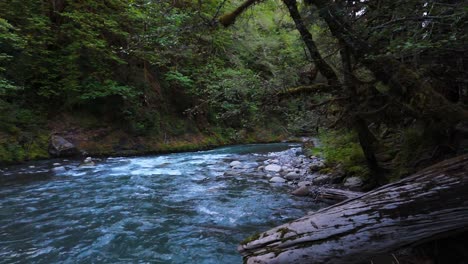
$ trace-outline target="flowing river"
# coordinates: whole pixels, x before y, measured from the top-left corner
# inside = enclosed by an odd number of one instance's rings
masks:
[[[79,167],[79,161],[53,160],[36,162],[14,167],[2,168],[0,180],[0,263],[214,263],[229,264],[243,262],[236,249],[239,242],[258,231],[264,231],[277,225],[302,216],[308,211],[315,210],[319,207],[310,199],[292,197],[288,186],[271,184],[267,178],[253,172],[227,176],[223,175],[232,160],[239,160],[247,167],[255,168],[265,160],[268,153],[282,151],[298,146],[282,143],[277,144],[232,146],[208,151],[139,157],[108,158],[97,162],[94,167]]]

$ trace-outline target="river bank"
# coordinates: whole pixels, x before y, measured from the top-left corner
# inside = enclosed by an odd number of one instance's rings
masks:
[[[174,124],[167,124],[166,127],[152,133],[138,134],[113,122],[106,122],[89,116],[85,118],[67,115],[63,115],[58,119],[52,119],[45,125],[31,129],[8,131],[0,130],[0,165],[8,165],[17,164],[27,161],[55,158],[81,157],[134,156],[161,154],[212,149],[216,147],[243,144],[280,142],[285,140],[296,141],[275,125],[255,128],[234,130],[220,127],[208,126],[201,128],[189,120],[173,120]]]

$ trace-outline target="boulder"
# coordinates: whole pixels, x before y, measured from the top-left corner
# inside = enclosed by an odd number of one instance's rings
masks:
[[[266,171],[273,172],[280,172],[282,170],[281,166],[275,164],[271,164],[267,166],[263,169]]]
[[[62,137],[61,136],[53,135],[50,140],[49,146],[48,150],[50,155],[58,157],[59,156],[71,156],[79,154],[79,152],[77,148],[73,144]]]
[[[321,169],[325,167],[325,164],[321,161],[316,161],[318,162],[313,162],[310,166],[310,170],[313,172],[319,171]]]
[[[87,166],[95,166],[95,164],[92,158],[90,157],[86,157],[88,158],[85,158],[83,162],[79,165],[80,167]]]
[[[232,167],[237,167],[242,165],[243,164],[239,161],[232,161],[229,165]]]
[[[294,172],[290,172],[284,176],[285,179],[290,180],[299,180],[301,178],[301,174],[296,172],[297,171],[292,171]]]
[[[328,183],[332,180],[330,176],[330,175],[323,174],[325,175],[320,175],[314,178],[313,181],[316,184],[323,184]]]
[[[270,182],[279,183],[285,183],[286,181],[286,180],[280,177],[274,177],[270,179]]]
[[[312,184],[312,182],[310,181],[302,181],[298,183],[299,188],[300,187],[313,185]]]
[[[300,196],[308,196],[310,192],[309,193],[309,188],[305,186],[301,186],[303,187],[300,187],[292,192],[293,195]]]
[[[350,177],[346,179],[344,183],[344,186],[350,188],[358,188],[362,186],[363,182],[361,178],[357,177]]]

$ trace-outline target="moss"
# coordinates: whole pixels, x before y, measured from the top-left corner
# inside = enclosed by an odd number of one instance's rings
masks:
[[[261,237],[261,233],[255,233],[254,235],[250,236],[244,240],[239,244],[244,245],[245,245],[251,242],[260,238]]]
[[[278,229],[277,233],[278,231],[280,234],[280,239],[283,239],[286,235],[288,233],[292,231],[290,229],[285,227],[286,228],[282,228]]]
[[[367,166],[364,154],[355,133],[343,130],[339,131],[333,131],[321,132],[319,135],[322,145],[321,146],[308,149],[307,154],[322,156],[324,157],[328,165],[332,165],[341,164],[346,174],[367,178],[370,172]]]

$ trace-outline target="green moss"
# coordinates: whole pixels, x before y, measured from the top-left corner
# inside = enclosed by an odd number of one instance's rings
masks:
[[[350,175],[354,175],[366,178],[369,176],[369,170],[367,167],[365,157],[357,137],[355,133],[343,130],[339,131],[331,131],[321,132],[319,136],[321,143],[320,147],[309,148],[306,153],[312,155],[319,156],[323,156],[328,164],[331,165],[341,164],[345,172]],[[327,171],[321,173],[328,173],[327,169],[323,169]]]
[[[291,232],[291,230],[290,229],[285,227],[286,228],[282,228],[278,229],[277,233],[278,231],[280,234],[280,239],[283,239],[287,233]]]
[[[247,244],[249,243],[260,238],[261,237],[261,233],[255,233],[254,235],[250,236],[244,240],[239,244],[243,245]]]

